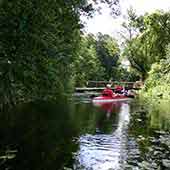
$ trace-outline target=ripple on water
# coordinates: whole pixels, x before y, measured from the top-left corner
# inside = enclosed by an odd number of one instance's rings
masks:
[[[128,157],[132,157],[137,155],[138,151],[137,146],[133,139],[129,139],[128,135],[129,113],[129,105],[127,104],[122,104],[122,106],[119,115],[119,119],[118,123],[117,128],[112,134],[97,134],[93,135],[89,134],[83,135],[79,138],[80,149],[76,155],[76,161],[74,169],[79,170],[79,169],[86,170],[119,170],[126,169],[127,161]]]

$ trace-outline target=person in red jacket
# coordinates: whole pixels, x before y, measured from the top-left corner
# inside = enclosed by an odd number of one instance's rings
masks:
[[[114,95],[113,90],[112,92],[111,85],[109,84],[107,84],[105,89],[102,91],[102,95],[105,96],[113,97]]]
[[[123,87],[119,85],[115,86],[115,93],[117,93],[121,94],[123,90]]]

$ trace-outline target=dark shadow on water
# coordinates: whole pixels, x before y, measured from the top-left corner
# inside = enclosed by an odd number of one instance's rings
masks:
[[[99,133],[108,134],[114,130],[113,125],[116,125],[118,120],[118,115],[115,111],[108,113],[111,115],[108,117],[105,111],[100,108],[94,106],[90,103],[79,103],[75,104],[62,101],[60,103],[37,101],[38,102],[24,104],[20,105],[13,109],[9,112],[4,113],[0,113],[0,169],[3,170],[7,169],[16,170],[61,170],[65,167],[73,168],[74,157],[74,153],[76,153],[79,147],[79,138],[84,134],[95,134]]]
[[[96,123],[97,133],[101,133],[106,134],[112,133],[117,127],[118,123],[119,114],[121,106],[121,103],[116,102],[112,102],[110,103],[100,103],[96,104],[95,102],[94,107],[95,105],[98,109],[98,118]]]
[[[77,170],[87,162],[81,162],[87,157],[86,161],[90,158],[96,163],[103,163],[98,165],[104,168],[106,162],[109,167],[119,167],[124,164],[118,161],[125,161],[128,154],[132,150],[133,154],[136,147],[133,143],[134,149],[129,151],[128,150],[134,141],[128,138],[129,112],[130,107],[128,103],[117,102],[95,106],[90,102],[72,102],[60,101],[60,103],[51,102],[37,101],[38,102],[24,104],[16,107],[9,112],[4,113],[0,113],[0,170],[64,170],[65,167]],[[94,153],[96,157],[92,157]],[[86,170],[86,167],[82,169]],[[86,155],[86,153],[91,155]]]
[[[77,144],[73,143],[72,140],[76,132],[69,116],[69,109],[67,105],[57,104],[46,102],[42,102],[38,101],[40,102],[25,104],[20,106],[7,113],[1,113],[0,116],[0,167],[1,170],[5,169],[20,170],[56,170],[63,169],[64,166],[72,165],[72,154],[77,148]]]

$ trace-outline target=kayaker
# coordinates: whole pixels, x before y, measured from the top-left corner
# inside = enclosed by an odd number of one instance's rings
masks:
[[[117,93],[122,94],[123,88],[122,86],[118,85],[114,87],[116,88],[115,89],[114,92]]]
[[[114,94],[111,88],[111,84],[107,84],[105,89],[102,91],[102,95],[105,96],[113,97],[114,95]]]
[[[128,90],[127,96],[131,98],[134,98],[136,94],[133,90]]]

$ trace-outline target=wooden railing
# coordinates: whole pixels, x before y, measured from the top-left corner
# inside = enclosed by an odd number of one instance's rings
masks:
[[[129,89],[140,89],[143,85],[143,83],[138,81],[139,82],[126,82],[122,81],[124,82],[114,81],[89,81],[86,83],[86,87],[76,87],[75,91],[77,92],[92,91],[102,91],[106,86],[106,84],[111,84],[112,86],[113,91],[115,89],[113,88],[117,85],[121,85]]]
[[[110,84],[114,87],[116,85],[120,85],[129,87],[133,87],[133,85],[137,82],[127,82],[121,81],[123,82],[115,81],[88,81],[86,84],[87,87],[104,87],[107,85],[105,84]]]

